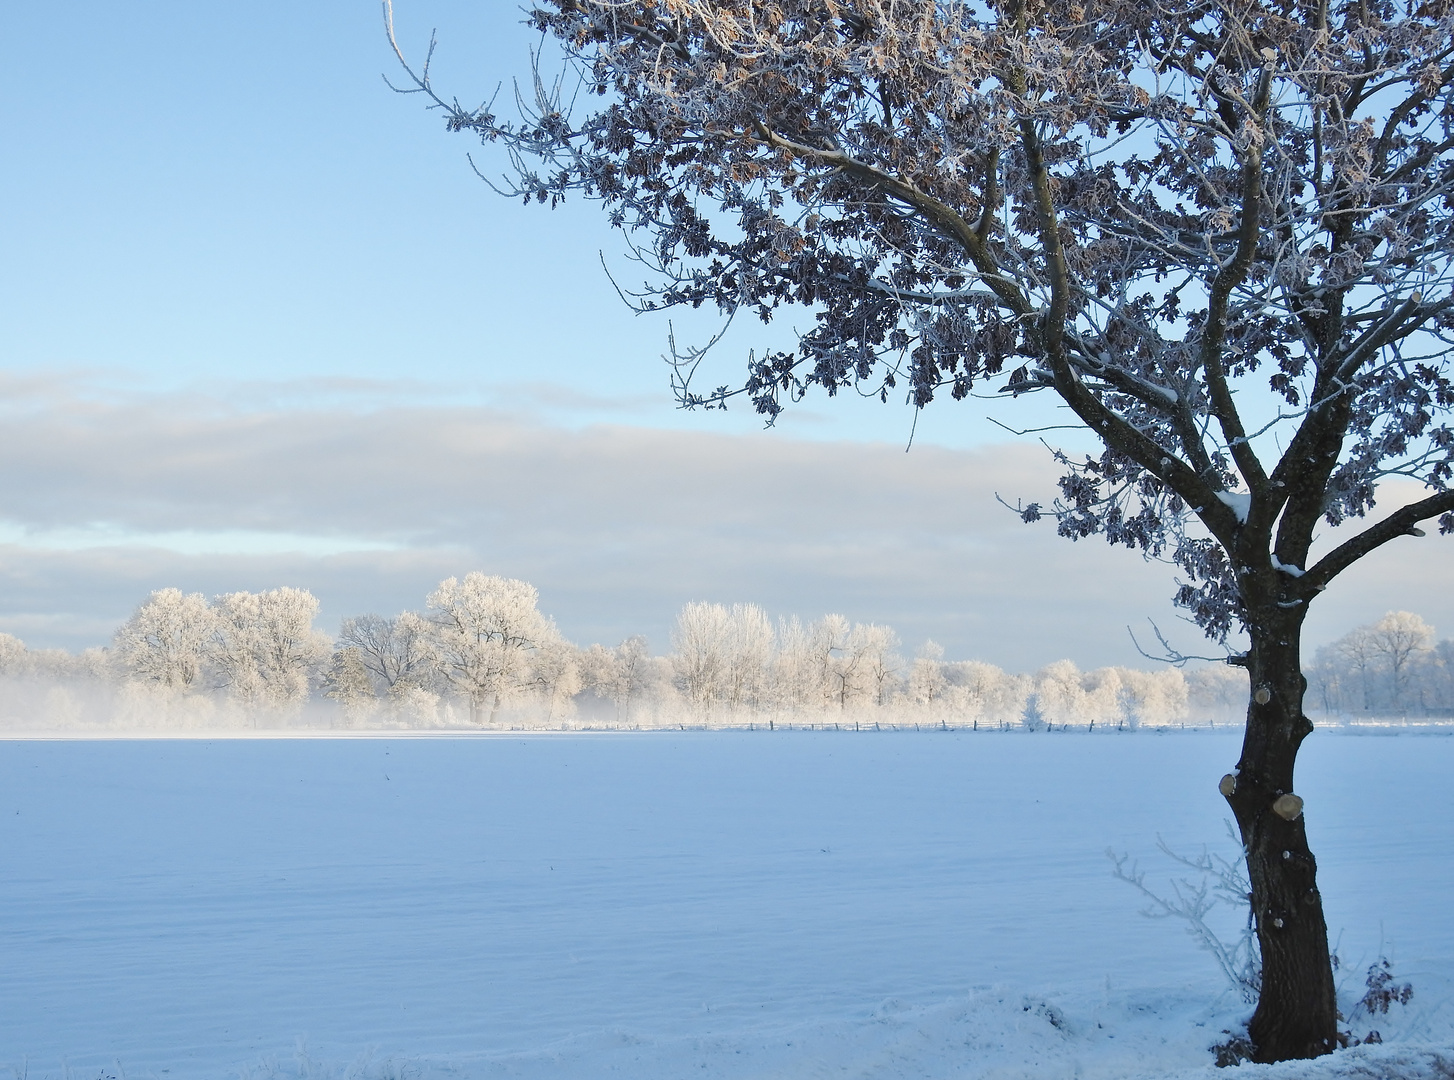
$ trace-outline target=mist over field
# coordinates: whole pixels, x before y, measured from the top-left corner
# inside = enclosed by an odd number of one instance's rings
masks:
[[[476,572],[439,582],[421,609],[344,618],[335,638],[315,628],[319,601],[305,589],[237,590],[210,598],[171,587],[155,591],[113,635],[110,647],[84,650],[32,649],[14,635],[0,634],[0,733],[200,733],[225,731],[540,730],[691,728],[953,729],[1038,731],[1236,728],[1244,717],[1248,690],[1246,673],[1233,663],[1194,663],[1167,656],[1151,669],[1113,666],[1083,671],[1067,658],[1017,673],[977,659],[950,660],[932,639],[910,653],[890,625],[853,622],[840,614],[773,619],[758,605],[690,602],[676,614],[666,653],[654,652],[641,634],[608,644],[577,645],[563,636],[530,583]],[[1435,727],[1454,722],[1454,645],[1415,613],[1394,611],[1325,645],[1307,665],[1310,707],[1324,723]]]

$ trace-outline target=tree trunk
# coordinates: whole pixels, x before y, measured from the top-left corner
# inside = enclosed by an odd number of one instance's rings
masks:
[[[1294,795],[1294,764],[1300,744],[1314,728],[1302,711],[1306,684],[1300,666],[1300,637],[1305,606],[1290,611],[1274,608],[1255,620],[1247,661],[1252,690],[1242,753],[1236,773],[1224,779],[1221,787],[1236,817],[1244,846],[1252,891],[1251,900],[1262,958],[1262,991],[1248,1030],[1257,1063],[1315,1057],[1331,1052],[1337,1045],[1337,1005],[1321,897],[1316,885],[1316,864],[1308,846],[1301,799]]]

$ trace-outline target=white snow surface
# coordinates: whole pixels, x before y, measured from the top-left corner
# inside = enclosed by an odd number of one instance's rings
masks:
[[[1294,578],[1304,576],[1306,570],[1293,564],[1285,564],[1280,561],[1274,552],[1271,556],[1271,564],[1274,569],[1285,573]]]
[[[1175,849],[1229,851],[1216,779],[1235,763],[1240,741],[1233,733],[690,732],[448,738],[7,741],[0,752],[0,1076],[60,1079],[601,1077],[1090,1078],[1454,1078],[1454,798],[1454,737],[1316,735],[1305,745],[1298,773],[1348,1005],[1360,995],[1366,966],[1385,952],[1416,997],[1370,1023],[1388,1040],[1313,1062],[1214,1070],[1207,1048],[1247,1012],[1179,925],[1140,917],[1138,895],[1111,876],[1106,848],[1138,855],[1153,887],[1177,873],[1154,849],[1158,833]]]
[[[1219,489],[1215,494],[1217,498],[1232,510],[1240,523],[1245,524],[1250,513],[1251,501],[1251,493],[1236,493]]]

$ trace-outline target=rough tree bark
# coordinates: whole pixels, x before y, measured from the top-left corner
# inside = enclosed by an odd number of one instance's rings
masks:
[[[1306,684],[1300,663],[1300,638],[1305,606],[1279,611],[1275,601],[1255,613],[1246,663],[1252,689],[1241,755],[1235,772],[1223,778],[1221,789],[1237,819],[1252,888],[1251,902],[1262,959],[1261,994],[1248,1031],[1259,1062],[1318,1056],[1335,1048],[1337,1036],[1337,1005],[1322,900],[1316,884],[1316,862],[1309,847],[1302,801],[1295,793],[1294,772],[1298,748],[1314,728],[1302,710]]]

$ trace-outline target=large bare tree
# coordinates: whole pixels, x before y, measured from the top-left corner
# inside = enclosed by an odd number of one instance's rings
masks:
[[[577,196],[597,201],[656,275],[642,307],[698,306],[803,320],[797,347],[752,358],[742,383],[703,392],[689,380],[696,354],[684,349],[678,390],[686,404],[718,408],[740,393],[769,419],[810,391],[904,394],[917,406],[980,389],[1056,395],[1104,447],[1089,457],[1065,455],[1058,499],[1022,507],[1026,521],[1052,516],[1065,537],[1099,536],[1175,563],[1181,574],[1176,600],[1214,640],[1245,630],[1249,701],[1242,757],[1220,784],[1244,838],[1263,965],[1262,995],[1249,1029],[1259,1061],[1321,1055],[1336,1045],[1336,1009],[1324,918],[1293,768],[1311,725],[1304,714],[1299,636],[1311,603],[1349,565],[1438,517],[1441,532],[1454,531],[1449,361],[1454,160],[1454,6],[1439,0],[537,0],[529,21],[563,45],[573,78],[535,81],[511,118],[461,106],[432,89],[426,65],[409,73],[455,129],[507,150],[506,193],[547,204]],[[1381,479],[1418,480],[1423,493],[1388,514],[1371,514]],[[1314,545],[1320,525],[1346,525],[1337,542]]]

